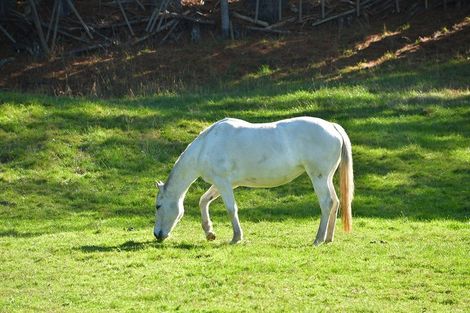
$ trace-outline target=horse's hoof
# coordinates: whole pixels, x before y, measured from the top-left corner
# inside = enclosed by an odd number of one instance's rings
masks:
[[[206,238],[208,241],[212,241],[216,239],[216,237],[215,233],[211,232],[210,232],[206,234]]]
[[[242,239],[232,239],[230,242],[231,246],[232,245],[238,244],[242,242]]]
[[[315,245],[313,246],[318,246],[322,244],[323,243],[325,242],[320,240],[315,240],[313,244]]]

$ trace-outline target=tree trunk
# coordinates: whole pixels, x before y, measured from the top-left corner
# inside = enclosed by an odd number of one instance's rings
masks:
[[[221,15],[221,23],[222,35],[224,39],[227,39],[229,36],[230,23],[229,18],[229,11],[228,0],[222,0],[220,1]]]

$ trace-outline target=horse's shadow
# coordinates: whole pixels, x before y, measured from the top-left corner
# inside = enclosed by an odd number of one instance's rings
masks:
[[[100,252],[123,251],[135,251],[142,250],[150,248],[158,248],[158,243],[151,241],[137,242],[135,241],[131,240],[123,243],[119,245],[110,246],[100,245],[85,245],[81,246],[76,250],[80,250],[83,252],[89,253]]]
[[[149,249],[171,249],[190,250],[194,250],[203,249],[208,244],[204,243],[169,242],[160,243],[154,240],[139,242],[131,240],[123,243],[119,245],[110,246],[100,245],[84,245],[75,249],[87,253],[111,252],[130,251],[137,251]],[[221,244],[210,245],[213,247],[219,247],[224,246],[229,244],[219,243]]]

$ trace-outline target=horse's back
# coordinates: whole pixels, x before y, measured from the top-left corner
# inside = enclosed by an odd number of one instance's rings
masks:
[[[227,118],[215,123],[207,129],[201,137],[199,159],[199,163],[204,172],[210,172],[216,175],[229,176],[234,181],[241,185],[278,185],[292,180],[303,172],[307,163],[315,167],[320,166],[321,159],[328,158],[340,150],[341,143],[339,137],[332,124],[322,119],[309,117],[298,117],[270,123],[250,123],[239,119]],[[247,182],[255,178],[257,182]]]
[[[232,144],[239,144],[243,142],[246,144],[250,143],[258,145],[262,147],[271,145],[280,146],[284,149],[288,148],[300,151],[304,148],[309,149],[308,144],[314,145],[322,150],[329,150],[329,147],[336,146],[341,142],[341,137],[334,127],[332,123],[319,118],[303,116],[278,121],[269,123],[251,123],[239,119],[227,118],[216,123],[216,131],[213,133],[226,137],[230,136]]]
[[[283,127],[288,136],[291,148],[295,149],[298,151],[306,150],[307,155],[318,154],[329,153],[333,150],[335,151],[340,148],[342,140],[340,135],[332,123],[319,118],[309,117],[299,117],[280,121],[278,121],[279,127]]]
[[[207,129],[213,128],[217,128],[224,127],[238,129],[242,128],[247,129],[255,129],[259,130],[266,129],[274,129],[280,127],[294,128],[300,126],[315,127],[326,128],[330,127],[331,123],[327,121],[320,118],[305,116],[297,117],[286,119],[281,120],[273,122],[263,123],[253,123],[243,120],[235,118],[225,118],[214,123]]]

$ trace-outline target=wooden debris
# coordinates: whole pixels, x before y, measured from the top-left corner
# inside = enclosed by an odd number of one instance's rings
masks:
[[[271,25],[267,26],[266,29],[271,29],[283,26],[289,23],[295,22],[294,21],[298,18],[294,17],[290,17],[292,18],[289,18]]]
[[[38,13],[37,12],[35,2],[34,0],[29,0],[29,5],[30,3],[33,19],[33,21],[36,27],[36,29],[38,33],[42,49],[46,55],[49,55],[50,53],[47,43],[45,39]]]
[[[11,36],[7,30],[0,25],[0,31],[11,41],[13,42],[11,43],[16,43],[16,40]]]
[[[120,27],[125,26],[129,23],[131,25],[141,24],[145,23],[149,21],[149,17],[144,17],[137,19],[128,21],[128,22],[113,23],[99,24],[92,27],[95,29],[103,29],[116,28]]]
[[[64,55],[69,56],[75,56],[81,54],[85,52],[88,52],[100,49],[104,49],[110,47],[111,45],[111,43],[106,43],[100,44],[102,43],[98,44],[97,44],[89,46],[71,50]]]
[[[312,26],[317,26],[325,23],[339,18],[345,16],[352,14],[357,10],[354,9],[352,9],[345,12],[332,16],[331,16],[327,18],[322,19],[312,24]]]
[[[147,26],[146,29],[147,32],[152,32],[155,27],[156,23],[158,19],[161,15],[161,13],[165,11],[170,1],[171,0],[162,0],[158,9],[155,9],[151,16]],[[157,27],[161,26],[161,21],[160,21]]]
[[[145,11],[145,7],[144,6],[139,0],[135,0],[135,1],[142,10]]]
[[[65,31],[58,28],[57,31],[60,34],[64,36],[81,42],[86,43],[90,43],[89,41],[80,37],[75,36]],[[41,22],[41,24],[43,27],[47,27],[49,25],[45,24],[47,23]]]
[[[156,8],[152,13],[149,19],[145,30],[148,32],[149,32],[150,26],[153,22],[153,21],[156,17],[159,12],[160,12],[160,8]]]
[[[121,0],[116,0],[123,16],[130,32],[132,36],[135,36],[135,34],[129,21],[127,17],[127,15],[121,3]]]
[[[215,25],[215,21],[206,19],[203,19],[199,17],[188,16],[188,14],[191,12],[189,11],[184,12],[186,13],[181,14],[173,12],[163,14],[163,16],[168,17],[174,18],[187,20],[193,22],[201,24],[214,25]]]
[[[49,40],[50,33],[52,29],[52,25],[56,15],[56,9],[58,12],[58,1],[60,0],[55,0],[53,6],[53,10],[51,14],[51,17],[49,25],[48,30],[46,37],[46,42],[50,41]]]
[[[191,36],[194,29],[198,29],[198,39],[205,34],[211,35],[222,28],[226,38],[234,39],[245,34],[241,29],[267,33],[284,35],[296,33],[300,29],[311,29],[329,22],[338,21],[338,27],[344,27],[344,23],[350,24],[352,20],[361,25],[367,24],[370,18],[383,18],[392,13],[405,14],[405,18],[411,19],[417,13],[426,10],[465,6],[465,1],[455,0],[416,1],[412,3],[396,0],[322,0],[306,3],[302,0],[295,1],[297,7],[291,2],[291,10],[282,10],[282,0],[273,3],[273,19],[285,17],[272,24],[259,19],[265,6],[261,0],[254,0],[249,11],[241,5],[237,5],[237,12],[229,12],[228,0],[222,0],[209,7],[191,7],[181,14],[178,9],[172,10],[172,0],[147,1],[137,0],[109,0],[99,3],[99,11],[104,5],[106,14],[99,13],[100,20],[87,17],[86,24],[76,9],[84,8],[79,1],[76,8],[72,0],[53,0],[48,1],[28,0],[18,2],[16,10],[1,22],[9,23],[7,28],[0,26],[0,36],[4,35],[14,44],[20,37],[16,36],[15,27],[19,34],[31,32],[38,35],[41,49],[46,54],[53,53],[59,40],[67,52],[61,55],[74,55],[106,48],[116,45],[124,40],[124,45],[135,45],[153,39],[161,44],[168,42],[170,38],[179,38],[185,33]],[[37,46],[36,41],[31,41],[25,50],[36,56]],[[60,17],[62,4],[70,9],[70,17]],[[127,43],[127,36],[121,36],[123,31],[130,33],[133,38]],[[213,14],[220,16],[221,20]]]
[[[233,12],[232,15],[237,18],[254,24],[266,27],[270,26],[269,25],[269,23],[260,20],[256,20],[247,16],[240,14],[236,12]]]
[[[59,22],[60,18],[60,10],[61,4],[60,0],[56,0],[56,6],[55,4],[56,10],[55,22],[54,25],[53,32],[51,44],[51,51],[54,51],[57,35]],[[51,21],[55,19],[53,17]]]
[[[349,15],[356,13],[361,9],[357,7],[356,8],[348,10],[338,14],[324,18],[312,24],[312,26],[317,26],[333,20],[335,20],[343,17]],[[361,5],[363,9],[365,8],[372,3],[377,3],[382,1],[379,0],[365,0],[367,1],[363,1],[360,5]]]
[[[150,38],[159,32],[163,31],[171,27],[175,23],[178,21],[175,19],[173,19],[160,27],[160,29],[154,31],[140,38],[138,38],[130,44],[133,45],[135,45],[145,41],[146,40]]]
[[[279,30],[267,28],[258,27],[254,26],[247,26],[244,28],[251,30],[262,32],[277,34],[286,35],[290,34],[293,32],[286,30]]]
[[[72,0],[66,0],[66,1],[70,8],[73,12],[82,25],[86,32],[90,38],[91,39],[93,39],[93,37],[88,27],[81,17],[80,15],[71,1]]]
[[[159,15],[161,16],[160,20],[158,21],[157,28],[157,33],[160,29],[160,28],[162,25],[164,18],[163,14]],[[171,0],[167,0],[165,4],[164,5],[162,13],[165,12],[168,5],[170,1]],[[154,23],[155,26],[156,22],[156,20]]]
[[[166,40],[173,32],[176,27],[179,23],[181,21],[177,20],[175,21],[177,22],[173,23],[173,24],[167,33],[160,42],[160,44],[163,44]]]
[[[100,37],[104,39],[105,39],[106,42],[113,42],[113,41],[110,37],[106,36],[99,32],[95,29],[92,29],[93,33],[94,33]]]

